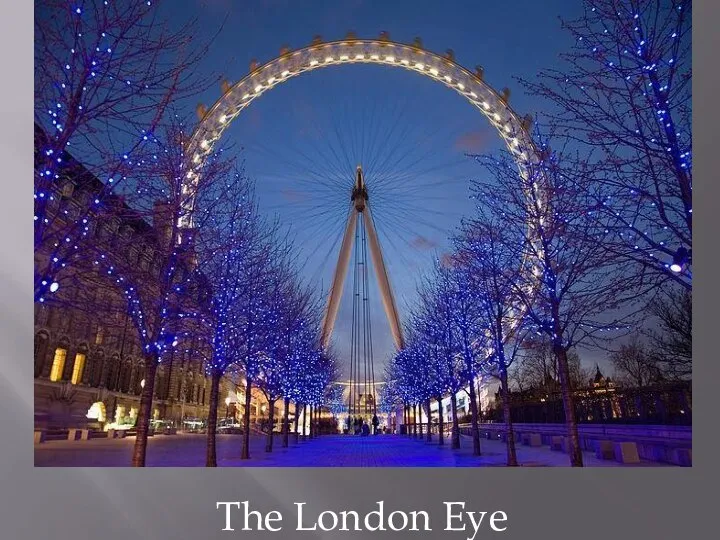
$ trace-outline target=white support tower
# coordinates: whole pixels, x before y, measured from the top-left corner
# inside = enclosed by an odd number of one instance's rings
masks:
[[[401,349],[404,343],[400,321],[398,312],[375,227],[373,222],[367,190],[361,166],[358,166],[344,235],[342,241],[322,326],[322,346],[328,347],[336,318],[358,226],[359,220],[363,220],[369,245],[372,262],[378,282],[385,311],[396,348]]]

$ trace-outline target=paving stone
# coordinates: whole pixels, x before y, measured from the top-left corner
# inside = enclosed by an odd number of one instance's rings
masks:
[[[471,438],[463,436],[460,450],[452,450],[448,439],[443,447],[437,445],[437,437],[430,443],[400,435],[383,435],[364,437],[350,435],[324,436],[295,443],[292,436],[289,448],[283,448],[281,436],[276,438],[272,454],[264,451],[264,437],[251,437],[251,460],[240,460],[242,441],[241,435],[219,435],[217,439],[218,465],[248,467],[491,467],[504,466],[506,461],[506,446],[502,441],[481,439],[481,456],[472,456]],[[122,439],[93,439],[86,441],[50,441],[34,446],[35,466],[129,467],[135,436]],[[196,434],[180,434],[172,436],[159,435],[148,440],[147,466],[200,467],[205,466],[205,436]],[[552,451],[549,447],[516,446],[520,466],[536,467],[569,466],[568,455]],[[598,459],[592,452],[583,452],[585,466],[628,466],[613,461]],[[643,461],[633,466],[664,466],[662,464]]]

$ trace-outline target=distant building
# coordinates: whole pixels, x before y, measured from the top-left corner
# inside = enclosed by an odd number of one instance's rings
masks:
[[[605,377],[600,370],[599,365],[596,364],[596,373],[594,377],[590,382],[590,386],[594,392],[604,392],[613,391],[616,386],[612,379]]]

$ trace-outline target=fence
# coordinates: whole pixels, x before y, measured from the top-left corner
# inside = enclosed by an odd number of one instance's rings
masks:
[[[611,389],[601,392],[591,390],[577,391],[574,395],[576,419],[580,424],[629,424],[652,425],[681,425],[690,426],[692,422],[692,389],[690,383],[675,383],[656,387]],[[514,423],[561,424],[565,422],[565,417],[561,395],[557,393],[549,393],[542,396],[537,395],[530,397],[514,393],[511,397],[511,412]],[[496,407],[485,412],[482,420],[492,422],[504,422],[501,402]]]

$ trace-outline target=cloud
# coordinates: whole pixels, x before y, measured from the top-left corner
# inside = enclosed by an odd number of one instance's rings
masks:
[[[246,122],[255,130],[260,130],[263,124],[262,116],[258,108],[250,107],[244,114],[246,118]]]
[[[410,246],[417,250],[428,250],[432,249],[437,246],[436,242],[427,238],[423,236],[418,235],[413,238],[410,242]]]
[[[453,267],[455,263],[453,255],[450,253],[445,253],[441,255],[440,260],[442,266],[446,268],[451,268]]]
[[[287,201],[291,203],[297,203],[302,202],[308,199],[308,194],[304,192],[297,191],[292,189],[283,189],[280,193],[283,198]]]
[[[487,130],[464,133],[457,138],[455,142],[455,148],[463,152],[475,154],[484,152],[488,148],[492,134]]]

